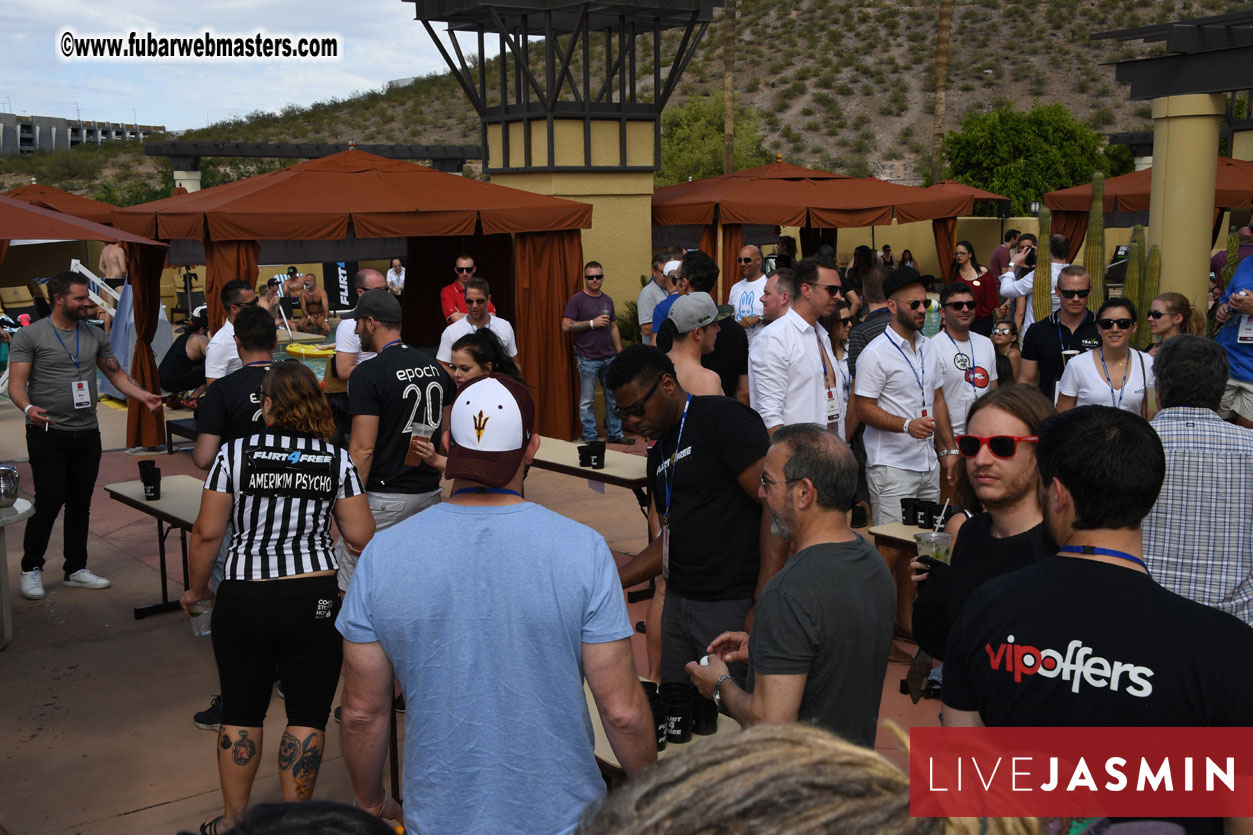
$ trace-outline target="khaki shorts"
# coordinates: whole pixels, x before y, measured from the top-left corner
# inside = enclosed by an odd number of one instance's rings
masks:
[[[1246,382],[1229,378],[1219,409],[1220,416],[1228,420],[1237,415],[1253,422],[1253,383]]]

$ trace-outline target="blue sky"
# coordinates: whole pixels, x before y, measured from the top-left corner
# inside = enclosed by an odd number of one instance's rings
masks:
[[[226,0],[212,4],[172,3],[167,0],[116,0],[110,3],[86,3],[75,0],[3,0],[0,4],[0,48],[4,69],[0,86],[0,110],[31,114],[75,117],[76,103],[83,119],[165,125],[172,130],[204,127],[208,123],[259,110],[277,111],[290,104],[303,105],[385,86],[386,81],[445,70],[444,64],[420,22],[413,20],[414,5],[396,0],[300,0]],[[78,36],[125,36],[131,31],[171,37],[201,34],[246,38],[260,32],[276,37],[338,36],[339,59],[209,60],[60,58],[58,38],[65,30]]]

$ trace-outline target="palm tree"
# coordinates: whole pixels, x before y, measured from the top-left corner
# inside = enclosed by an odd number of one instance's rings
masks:
[[[724,96],[724,173],[730,173],[733,169],[734,143],[734,83],[737,0],[726,0],[724,7],[723,30]]]
[[[953,0],[939,0],[939,10],[935,56],[935,98],[931,174],[931,182],[939,182],[943,163],[942,150],[945,128],[945,111],[950,39],[953,11]]]

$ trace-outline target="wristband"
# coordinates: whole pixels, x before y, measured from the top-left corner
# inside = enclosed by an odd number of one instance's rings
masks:
[[[595,329],[594,320],[588,320],[589,329]]]
[[[906,418],[904,421],[902,432],[908,435],[909,429],[909,425],[911,421],[910,419]]]
[[[960,451],[956,449],[945,449],[938,453],[939,457],[959,455]]]
[[[28,403],[28,404],[23,410],[24,415],[28,415],[29,410],[33,407],[33,403]]]

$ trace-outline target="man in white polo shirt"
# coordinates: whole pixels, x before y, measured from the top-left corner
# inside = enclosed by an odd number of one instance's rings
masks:
[[[971,287],[958,281],[945,287],[940,298],[944,319],[944,328],[928,341],[940,357],[943,376],[943,389],[954,436],[965,434],[967,417],[971,407],[979,397],[997,386],[996,350],[990,339],[970,330],[975,317],[976,301]]]
[[[750,347],[749,358],[750,405],[759,413],[770,434],[785,424],[814,423],[831,428],[838,426],[840,411],[835,358],[827,331],[816,323],[840,297],[841,281],[837,270],[822,266],[817,259],[807,258],[798,265],[794,275],[773,277],[777,287],[785,286],[793,298],[790,309],[764,328]]]
[[[449,374],[451,374],[452,346],[460,338],[483,328],[489,329],[500,341],[508,356],[517,359],[518,352],[513,328],[506,320],[489,313],[490,297],[490,287],[485,279],[476,276],[466,279],[464,293],[467,315],[450,324],[442,333],[436,358]]]
[[[901,522],[900,498],[911,497],[936,501],[939,496],[939,470],[934,438],[938,437],[947,477],[951,479],[958,461],[944,391],[944,383],[939,353],[921,333],[926,313],[926,294],[923,280],[916,270],[902,267],[893,271],[883,283],[891,318],[888,328],[866,346],[858,360],[855,394],[858,418],[866,425],[864,440],[867,456],[867,479],[874,525]]]

